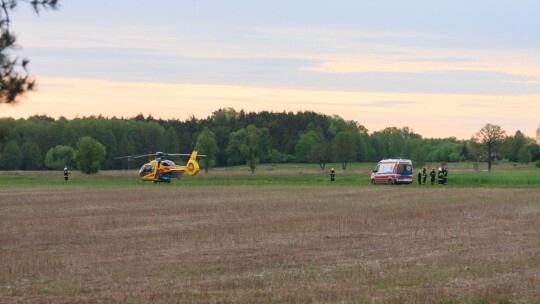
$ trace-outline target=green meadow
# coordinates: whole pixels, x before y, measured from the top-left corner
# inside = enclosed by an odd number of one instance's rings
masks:
[[[381,185],[374,186],[370,184],[370,171],[373,166],[371,163],[349,164],[346,170],[341,170],[340,164],[330,164],[324,171],[312,164],[261,165],[253,174],[244,166],[211,169],[207,174],[202,169],[196,177],[185,176],[179,180],[175,179],[169,185],[158,185],[163,187],[232,186],[284,186],[288,187],[303,186],[322,186],[327,185],[353,187],[359,186],[366,187],[385,187]],[[136,170],[124,171],[104,171],[91,175],[87,175],[74,171],[66,184],[63,179],[62,172],[50,171],[5,171],[0,174],[0,186],[5,187],[80,187],[103,188],[155,186],[150,182],[142,183]],[[455,187],[520,188],[540,188],[540,170],[532,165],[526,166],[498,165],[494,167],[494,172],[475,171],[469,166],[462,164],[448,164],[449,172],[448,183],[445,187],[451,188]],[[417,170],[414,175],[415,180],[412,185],[399,185],[393,187],[443,187],[439,185],[430,185],[429,175],[426,185],[417,185]],[[329,181],[328,170],[332,167],[337,168],[337,178],[335,184]]]

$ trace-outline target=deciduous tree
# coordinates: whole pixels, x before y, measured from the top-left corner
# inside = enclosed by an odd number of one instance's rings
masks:
[[[198,137],[196,145],[196,150],[201,154],[206,155],[206,157],[201,158],[201,162],[205,169],[205,173],[207,173],[210,166],[214,165],[216,157],[218,150],[217,142],[214,133],[205,127]]]
[[[79,170],[84,173],[89,174],[93,173],[97,173],[101,167],[102,162],[105,160],[106,152],[106,148],[100,143],[91,137],[86,136],[80,138],[77,147],[74,158],[77,163]]]
[[[45,157],[45,166],[50,169],[60,170],[65,167],[69,167],[73,165],[73,159],[75,151],[71,146],[62,145],[58,145],[53,148],[49,149]]]
[[[270,145],[270,136],[267,128],[258,128],[253,125],[249,125],[244,129],[240,129],[239,131],[231,133],[229,142],[230,150],[233,151],[238,151],[245,160],[252,173],[254,173],[260,159],[267,151]]]
[[[336,161],[343,163],[341,168],[345,170],[348,163],[356,160],[357,153],[357,149],[356,140],[354,134],[350,131],[340,131],[334,139],[334,154]]]
[[[309,159],[309,154],[311,150],[320,140],[319,135],[315,131],[311,130],[306,133],[300,135],[299,139],[295,147],[296,157],[297,162],[307,162]]]
[[[523,164],[527,164],[531,162],[532,158],[532,154],[528,146],[523,146],[518,152],[518,161]]]
[[[310,151],[308,157],[310,162],[317,163],[318,163],[322,171],[323,170],[324,170],[326,164],[331,161],[332,155],[332,147],[331,143],[325,140],[321,141],[320,141],[313,146]]]
[[[415,166],[422,166],[426,164],[427,156],[426,149],[420,145],[413,150],[411,157],[411,161],[412,160]]]
[[[492,168],[492,162],[499,150],[506,136],[506,132],[501,127],[497,125],[493,125],[488,123],[477,132],[472,138],[472,142],[478,145],[482,148],[483,152],[483,157],[487,160],[488,166],[488,171],[491,172]]]

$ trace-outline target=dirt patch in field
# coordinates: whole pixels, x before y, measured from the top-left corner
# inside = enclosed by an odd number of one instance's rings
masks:
[[[296,188],[227,186],[191,189],[167,187],[116,189],[0,189],[0,302],[193,302],[197,303],[288,302],[474,302],[531,301],[540,299],[540,190],[464,189],[426,189],[394,187],[349,188],[337,187],[300,187]]]

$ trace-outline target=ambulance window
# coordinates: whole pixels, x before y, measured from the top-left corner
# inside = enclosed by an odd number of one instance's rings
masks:
[[[374,173],[378,172],[379,170],[380,165],[377,165],[373,170]]]
[[[397,171],[400,172],[406,172],[408,173],[412,172],[412,168],[411,164],[403,163],[397,165]]]

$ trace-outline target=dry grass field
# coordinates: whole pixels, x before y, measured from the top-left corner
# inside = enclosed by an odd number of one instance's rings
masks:
[[[540,189],[435,188],[374,186],[370,187],[342,187],[335,185],[320,187],[249,187],[243,186],[180,187],[158,186],[102,189],[59,187],[37,188],[0,188],[0,303],[254,303],[540,303]]]

